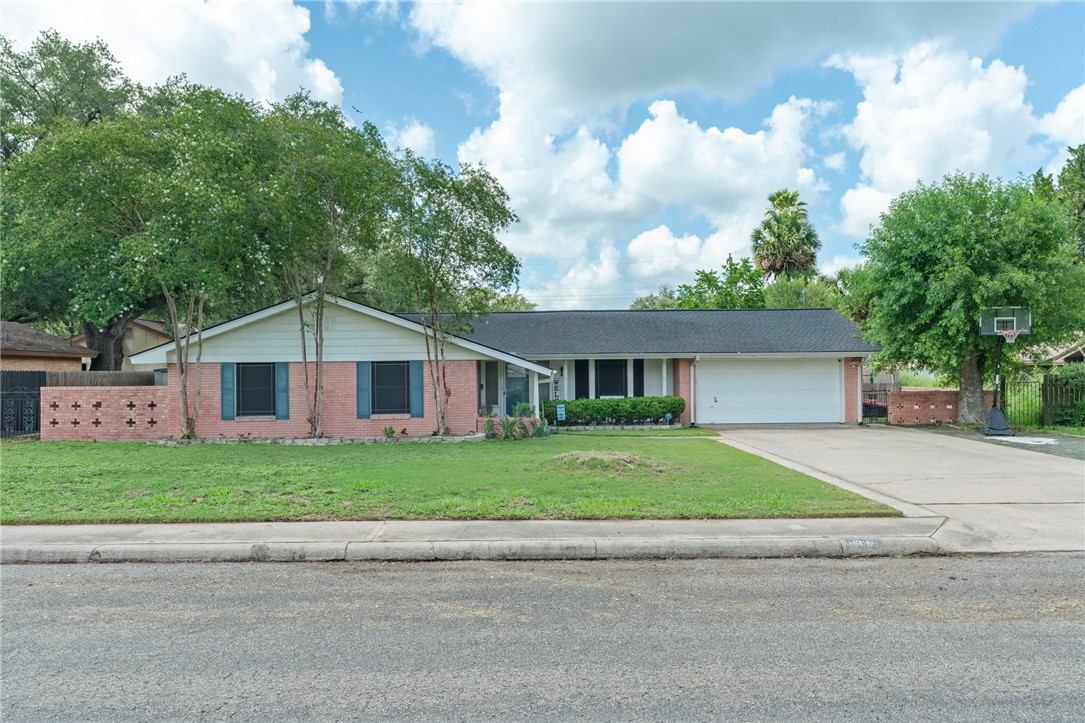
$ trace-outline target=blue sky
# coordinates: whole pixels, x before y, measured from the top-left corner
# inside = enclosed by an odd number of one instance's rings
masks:
[[[302,86],[381,128],[389,142],[450,162],[483,162],[503,182],[522,221],[504,239],[524,261],[521,290],[542,308],[620,308],[660,285],[688,282],[696,269],[718,267],[729,254],[748,255],[748,239],[772,191],[784,187],[800,190],[823,241],[819,264],[828,273],[860,261],[856,247],[891,199],[920,180],[930,182],[956,170],[1013,178],[1040,168],[1057,171],[1067,146],[1085,142],[1085,3],[634,3],[142,2],[62,3],[1,0],[0,30],[21,48],[47,26],[76,41],[103,37],[132,78],[150,84],[176,73],[258,99],[276,100]]]

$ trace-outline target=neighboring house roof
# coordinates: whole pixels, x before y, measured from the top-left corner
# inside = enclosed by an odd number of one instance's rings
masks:
[[[130,325],[138,326],[145,329],[150,332],[166,338],[170,338],[164,322],[147,319],[137,318],[130,322]]]
[[[85,346],[34,329],[20,323],[9,321],[0,321],[0,354],[15,356],[92,358],[98,356],[97,352]]]
[[[628,355],[840,353],[870,354],[881,348],[863,339],[859,328],[832,309],[759,309],[755,310],[645,310],[494,312],[473,322],[473,330],[462,337],[523,357],[538,358],[621,354]]]
[[[220,335],[284,312],[295,310],[295,300],[289,300],[267,308],[247,314],[203,330],[202,339],[206,341]],[[417,319],[413,319],[408,315],[395,315],[359,303],[333,296],[327,296],[327,302],[389,323],[422,334],[424,329]],[[459,336],[453,336],[451,341],[456,345],[487,356],[509,362],[547,376],[552,375],[552,370],[485,344]],[[145,364],[166,363],[168,353],[175,348],[174,342],[168,342],[134,355],[129,359],[135,364]],[[312,299],[313,295],[308,295],[306,302]]]
[[[1085,333],[1079,333],[1076,339],[1070,343],[1062,346],[1043,345],[1026,351],[1022,360],[1025,365],[1046,366],[1055,366],[1070,363],[1080,363],[1085,361]]]

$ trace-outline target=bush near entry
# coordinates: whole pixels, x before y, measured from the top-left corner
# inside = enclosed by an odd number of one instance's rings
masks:
[[[671,420],[677,420],[686,407],[684,398],[677,396],[665,396],[663,397],[637,397],[601,399],[547,400],[543,402],[543,415],[552,424],[557,423],[556,410],[558,403],[566,406],[566,418],[561,424],[579,425],[661,423],[667,413],[671,413]]]

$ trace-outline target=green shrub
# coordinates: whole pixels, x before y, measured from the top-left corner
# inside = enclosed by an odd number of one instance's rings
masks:
[[[556,423],[556,409],[558,404],[564,404],[566,408],[566,420],[561,424],[574,425],[661,423],[668,412],[672,415],[672,420],[676,420],[685,410],[685,400],[677,395],[666,397],[639,397],[603,399],[547,400],[543,402],[543,416],[551,424]]]
[[[514,407],[512,417],[531,418],[535,417],[535,407],[529,403],[525,402],[519,402]]]
[[[1056,408],[1054,415],[1054,424],[1060,426],[1085,426],[1085,364],[1073,363],[1058,368],[1055,372],[1052,381],[1060,391],[1060,397],[1065,401]]]

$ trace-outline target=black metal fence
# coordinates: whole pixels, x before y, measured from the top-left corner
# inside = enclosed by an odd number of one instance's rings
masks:
[[[888,424],[888,400],[889,390],[885,389],[878,390],[867,390],[862,392],[863,406],[863,422],[876,423]]]
[[[1049,426],[1060,425],[1079,426],[1082,422],[1082,416],[1085,411],[1085,388],[1050,374],[1044,376],[1042,380],[1021,380],[1007,381],[1004,388],[1005,410],[1009,424],[1017,426]]]
[[[35,434],[40,432],[40,388],[46,383],[46,372],[28,371],[2,371],[0,375],[0,436],[9,437]]]

